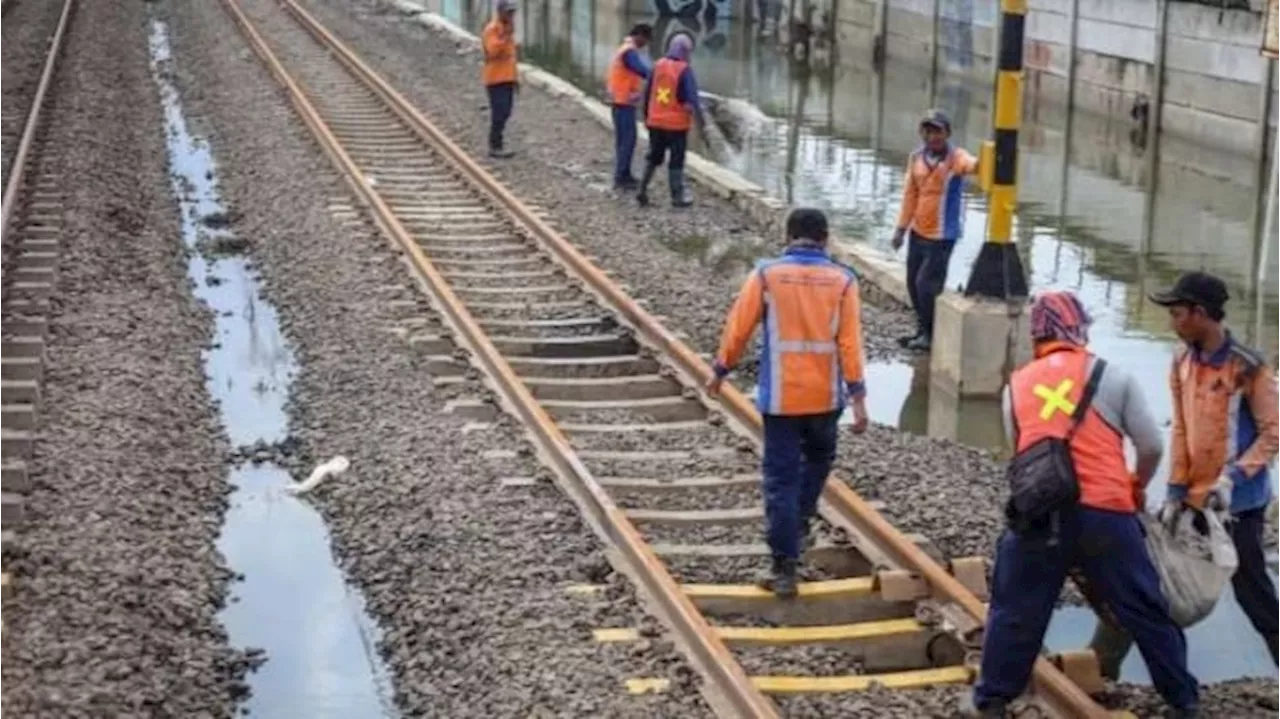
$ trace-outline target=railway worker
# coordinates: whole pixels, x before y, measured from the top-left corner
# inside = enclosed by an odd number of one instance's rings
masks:
[[[1025,478],[1033,473],[1043,487],[1060,478],[1074,483],[1079,489],[1079,501],[1044,515],[1011,502],[1006,511],[1010,524],[998,541],[979,680],[972,696],[981,716],[1002,717],[1009,703],[1024,691],[1068,570],[1078,566],[1093,593],[1136,640],[1158,691],[1180,716],[1195,716],[1198,705],[1198,684],[1187,668],[1185,637],[1171,618],[1156,570],[1148,554],[1138,515],[1140,494],[1158,467],[1162,453],[1160,433],[1135,379],[1087,351],[1089,316],[1076,296],[1068,292],[1050,292],[1037,297],[1030,310],[1034,360],[1013,372],[1004,396],[1005,428],[1016,451],[1009,472],[1017,476],[1021,459]],[[1053,452],[1074,466],[1074,476],[1044,470]],[[1137,456],[1136,472],[1131,474],[1125,462],[1124,436],[1133,441]],[[1039,454],[1039,466],[1029,461]]]
[[[930,350],[934,321],[936,299],[943,289],[952,252],[963,231],[963,182],[965,176],[977,171],[978,161],[972,154],[951,144],[951,121],[942,110],[930,109],[920,120],[918,130],[923,144],[909,155],[905,176],[900,213],[892,241],[893,250],[898,251],[905,241],[908,245],[906,276],[909,297],[917,318],[917,329],[914,335],[898,338],[901,347],[922,352]]]
[[[504,130],[512,113],[516,94],[518,90],[517,49],[513,20],[516,9],[515,0],[496,0],[495,15],[484,28],[482,39],[483,58],[482,79],[487,91],[490,109],[489,156],[496,158],[507,158],[512,156],[512,152],[504,148]]]
[[[837,421],[847,400],[851,400],[854,433],[864,432],[867,426],[859,290],[855,273],[827,255],[828,223],[825,215],[817,209],[796,209],[787,217],[788,244],[780,257],[760,262],[747,278],[728,316],[707,393],[715,397],[762,319],[766,330],[762,339],[757,403],[764,423],[763,489],[772,572],[763,584],[784,599],[796,596],[796,573],[804,537],[837,451]]]
[[[623,190],[634,189],[638,184],[631,171],[631,165],[636,143],[636,107],[641,101],[645,83],[651,70],[639,52],[651,42],[653,31],[651,25],[642,23],[634,26],[615,53],[609,65],[606,83],[611,105],[615,136],[615,151],[614,188]]]
[[[668,179],[673,207],[684,208],[692,205],[684,180],[684,172],[688,132],[695,121],[705,142],[706,134],[705,119],[701,108],[696,80],[689,62],[694,43],[691,36],[684,32],[674,34],[668,44],[666,55],[655,63],[644,91],[643,110],[649,141],[646,163],[637,198],[641,207],[650,204],[647,192],[648,185],[656,171],[666,158],[668,165]]]
[[[1280,423],[1277,418],[1277,387],[1275,375],[1260,353],[1239,343],[1223,324],[1228,292],[1223,280],[1204,272],[1183,274],[1171,290],[1151,295],[1150,300],[1168,309],[1172,328],[1184,344],[1175,351],[1170,376],[1173,405],[1172,456],[1168,495],[1159,513],[1166,520],[1183,505],[1200,509],[1209,504],[1231,509],[1230,529],[1240,562],[1231,582],[1237,601],[1276,661],[1280,602],[1268,573],[1264,549],[1265,514],[1273,492],[1268,466],[1274,461],[1280,441]],[[1115,677],[1132,641],[1118,628],[1100,625],[1093,642],[1106,674]]]

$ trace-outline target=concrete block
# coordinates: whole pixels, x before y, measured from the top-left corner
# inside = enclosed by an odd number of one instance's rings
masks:
[[[1012,311],[1009,303],[966,297],[956,292],[947,292],[938,298],[935,313],[935,327],[930,367],[931,381],[958,397],[998,397],[1010,370],[1030,359],[1029,314],[1023,307]]]
[[[30,480],[27,466],[25,462],[16,460],[12,461],[6,460],[0,469],[0,488],[7,492],[23,494],[30,491]]]
[[[6,403],[28,404],[38,406],[40,402],[40,385],[36,380],[6,380],[0,381],[0,397]]]
[[[1099,662],[1095,653],[1091,650],[1077,650],[1060,653],[1052,658],[1053,663],[1059,667],[1063,673],[1086,693],[1092,695],[1103,691],[1107,687],[1101,675]]]
[[[0,493],[0,520],[3,524],[11,527],[21,524],[25,517],[25,500],[21,495],[13,494],[7,493]]]
[[[876,580],[882,599],[889,602],[909,602],[929,596],[929,588],[926,582],[919,576],[906,570],[886,570],[876,573]]]

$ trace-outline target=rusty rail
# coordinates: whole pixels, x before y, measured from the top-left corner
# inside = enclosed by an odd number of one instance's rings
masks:
[[[75,0],[66,0],[55,33],[50,42],[49,50],[23,131],[21,135],[17,151],[11,164],[2,199],[0,203],[0,233],[7,233],[16,198],[23,182],[26,166],[39,124],[42,108],[55,71],[66,29],[75,5]],[[5,5],[6,12],[12,4],[13,0],[6,0]]]
[[[689,598],[683,592],[631,522],[587,471],[558,427],[528,391],[419,246],[415,242],[380,196],[360,179],[362,175],[318,113],[233,0],[223,0],[258,54],[288,91],[291,101],[331,158],[376,217],[378,224],[397,242],[426,283],[439,309],[460,332],[460,338],[493,381],[499,393],[532,433],[546,461],[554,467],[564,489],[572,497],[597,532],[609,538],[625,557],[631,571],[678,629],[682,642],[694,653],[694,662],[706,675],[716,679],[716,688],[741,717],[778,717],[776,707],[753,684]],[[290,1],[284,5],[353,72],[389,103],[405,120],[429,129],[426,135],[460,170],[477,181],[502,204],[516,203],[529,218],[531,213],[442,134],[414,112],[406,116],[407,103],[311,17]]]
[[[597,532],[613,541],[638,579],[676,631],[691,660],[740,717],[777,717],[775,705],[759,692],[628,519],[584,467],[553,420],[542,409],[379,195],[363,181],[360,172],[311,104],[233,0],[223,0],[256,52],[287,91],[293,105],[380,226],[407,254],[443,314],[458,328],[461,339],[493,380],[500,395],[531,431],[546,461]],[[589,289],[632,325],[649,345],[661,352],[682,376],[701,384],[713,375],[707,363],[638,304],[581,253],[461,149],[294,0],[278,2],[397,115],[512,218],[527,229],[542,248],[588,283]],[[926,580],[937,597],[956,606],[981,626],[987,612],[981,601],[843,482],[833,481],[824,492],[824,514],[854,528],[883,555]],[[1102,718],[1109,715],[1048,661],[1039,658],[1034,669],[1033,690],[1058,716]],[[726,386],[719,401],[733,420],[750,431],[757,443],[762,442],[762,420],[756,409],[738,389]]]

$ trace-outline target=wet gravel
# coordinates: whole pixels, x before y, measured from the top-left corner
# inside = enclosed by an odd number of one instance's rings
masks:
[[[596,645],[590,631],[600,626],[634,626],[645,620],[634,597],[604,561],[600,546],[569,501],[545,481],[529,487],[503,487],[499,477],[534,476],[538,469],[514,424],[505,418],[486,430],[461,432],[465,419],[440,412],[445,397],[466,395],[457,388],[437,392],[424,368],[423,354],[412,349],[388,297],[410,298],[414,293],[384,291],[392,285],[410,286],[408,273],[371,228],[339,224],[325,209],[331,201],[350,202],[346,190],[217,3],[162,5],[171,25],[178,83],[194,130],[211,138],[224,200],[233,213],[236,236],[245,237],[300,364],[291,404],[292,464],[297,477],[337,453],[350,458],[351,470],[310,494],[326,517],[344,570],[366,595],[369,610],[384,629],[379,651],[387,658],[400,708],[408,716],[577,716],[694,717],[707,715],[694,679],[671,645],[656,639],[640,648]],[[654,697],[629,697],[622,683],[633,676],[670,678],[672,690]],[[250,16],[276,18],[263,26],[271,39],[284,17],[273,1],[242,2]],[[604,597],[573,596],[565,589],[581,583],[608,583]],[[485,456],[494,448],[517,450],[510,456]],[[469,396],[485,392],[473,381]]]
[[[186,275],[177,213],[168,182],[160,103],[149,73],[144,3],[82,3],[68,39],[45,147],[61,150],[40,160],[66,180],[63,247],[47,347],[43,407],[32,462],[28,520],[18,527],[13,549],[6,548],[5,568],[17,577],[14,598],[8,599],[2,665],[4,710],[12,717],[232,717],[250,658],[231,649],[216,616],[232,577],[214,547],[228,491],[223,466],[228,449],[204,383],[201,351],[211,339],[211,317],[194,301]],[[5,98],[9,100],[10,22],[21,34],[30,28],[17,23],[30,12],[59,3],[22,0],[5,21]]]
[[[738,208],[695,185],[697,207],[691,211],[673,210],[665,202],[665,172],[654,183],[655,206],[642,211],[630,195],[617,196],[609,189],[613,154],[612,134],[576,105],[529,88],[520,93],[507,133],[507,145],[518,152],[516,158],[487,166],[523,199],[540,206],[569,239],[630,287],[633,296],[648,301],[651,312],[667,317],[670,328],[685,332],[700,354],[716,349],[724,316],[737,291],[741,277],[758,255],[772,255],[781,249],[782,237],[761,236],[766,231]],[[473,156],[484,158],[487,145],[487,100],[478,79],[480,56],[409,20],[383,0],[309,0],[305,6]],[[911,319],[899,308],[883,309],[867,304],[863,318],[869,358],[892,357],[899,352],[893,340],[911,326]],[[745,382],[754,372],[749,357],[736,377]],[[643,169],[638,153],[634,171]],[[447,104],[437,101],[442,95],[452,98]]]
[[[38,0],[18,0],[0,24],[0,84],[0,107],[3,117],[3,147],[0,151],[0,175],[6,184],[12,160],[37,88],[49,42],[55,32],[62,7],[62,2]]]

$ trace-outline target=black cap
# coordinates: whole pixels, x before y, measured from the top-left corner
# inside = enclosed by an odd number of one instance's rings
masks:
[[[932,126],[943,130],[949,133],[951,132],[951,122],[947,114],[941,110],[934,108],[925,112],[921,119],[919,124],[921,127],[928,126]]]
[[[1230,297],[1225,284],[1219,277],[1203,272],[1190,272],[1181,276],[1172,288],[1166,291],[1151,293],[1149,299],[1160,306],[1188,305],[1199,306],[1212,311],[1221,311]]]

